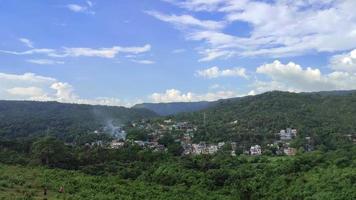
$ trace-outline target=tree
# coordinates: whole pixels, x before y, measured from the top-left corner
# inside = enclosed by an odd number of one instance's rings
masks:
[[[49,166],[54,166],[60,162],[60,161],[64,161],[68,155],[67,150],[66,152],[66,147],[63,142],[60,141],[55,138],[51,137],[44,137],[33,143],[32,148],[32,153],[35,159],[38,159],[41,163],[41,164]]]

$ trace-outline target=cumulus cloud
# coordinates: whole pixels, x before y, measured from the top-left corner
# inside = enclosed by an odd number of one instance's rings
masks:
[[[237,22],[247,23],[250,28],[248,36],[242,36],[238,34],[226,33],[223,29],[212,26],[185,26],[183,33],[188,40],[200,41],[202,48],[211,50],[207,51],[198,51],[203,55],[202,61],[206,61],[234,56],[258,56],[279,57],[286,56],[301,55],[311,51],[320,52],[336,52],[354,49],[356,46],[356,14],[354,11],[356,8],[356,1],[352,0],[344,0],[340,1],[330,0],[315,1],[306,0],[298,1],[286,0],[266,1],[244,0],[239,1],[231,0],[211,0],[207,1],[197,0],[165,0],[184,9],[194,12],[209,11],[209,13],[223,15],[222,19],[218,22],[223,25],[222,27],[228,27]],[[161,20],[172,24],[177,27],[178,20],[168,20],[159,15],[155,17]],[[176,19],[179,15],[171,14],[168,18],[172,17]],[[197,21],[201,21],[199,18],[193,18]]]
[[[121,53],[138,54],[147,52],[151,50],[151,45],[147,44],[143,46],[133,46],[129,47],[115,46],[108,48],[82,48],[84,47],[69,48],[65,47],[65,48],[59,50],[53,49],[48,49],[44,48],[40,49],[33,49],[26,51],[20,52],[14,51],[0,50],[0,53],[12,54],[15,55],[22,55],[43,54],[51,57],[95,57],[110,58],[114,58],[117,54]]]
[[[21,42],[26,46],[30,48],[33,48],[34,46],[32,41],[26,38],[19,38],[20,43]]]
[[[13,87],[15,88],[10,88],[6,90],[9,94],[16,96],[28,97],[32,97],[35,96],[35,97],[44,95],[44,91],[40,88],[36,87]]]
[[[281,62],[277,60],[272,63],[265,64],[257,68],[256,73],[263,74],[269,78],[270,78],[270,81],[261,81],[257,80],[253,85],[256,92],[261,92],[273,90],[284,90],[298,92],[325,91],[330,90],[345,90],[356,89],[356,73],[335,71],[330,73],[324,74],[318,69],[309,67],[305,68],[297,64],[292,62],[285,64],[281,63]]]
[[[214,101],[220,99],[230,98],[235,97],[239,95],[237,92],[231,91],[224,91],[210,92],[203,94],[198,94],[191,92],[183,93],[179,90],[175,89],[169,89],[162,93],[154,93],[149,96],[149,99],[153,102],[157,103],[162,102],[186,102],[207,101]]]
[[[196,73],[196,75],[202,77],[212,79],[210,78],[227,77],[239,77],[248,78],[247,74],[246,73],[246,69],[244,68],[237,68],[226,69],[220,70],[219,67],[215,66],[210,68],[202,70],[198,70]]]
[[[349,72],[356,72],[356,49],[354,49],[354,50],[348,53],[339,55],[336,55],[331,58],[331,65],[334,70],[337,70]]]
[[[52,77],[40,76],[32,73],[18,74],[12,74],[0,73],[0,98],[7,100],[24,100],[47,101],[55,101],[67,103],[75,103],[86,104],[101,105],[124,106],[131,106],[131,102],[124,101],[116,98],[103,97],[93,98],[92,99],[84,98],[79,97],[75,92],[74,88],[70,83],[62,82]]]

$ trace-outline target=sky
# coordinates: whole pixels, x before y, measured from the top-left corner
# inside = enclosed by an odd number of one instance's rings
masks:
[[[137,103],[148,102],[177,102],[210,101],[219,99],[259,94],[268,91],[277,90],[297,92],[356,89],[356,1],[352,0],[104,0],[54,0],[46,1],[0,0],[0,100],[28,100],[124,106],[129,107]]]

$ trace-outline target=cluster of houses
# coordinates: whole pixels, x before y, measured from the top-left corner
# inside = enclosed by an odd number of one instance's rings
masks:
[[[135,140],[126,140],[126,133],[125,128],[117,127],[110,123],[101,130],[97,130],[92,133],[99,135],[105,132],[110,132],[115,139],[108,143],[100,140],[85,144],[86,146],[93,147],[98,146],[106,148],[117,149],[123,148],[129,144],[135,144],[144,149],[149,149],[154,151],[167,152],[167,147],[159,143],[159,140],[167,134],[175,133],[174,137],[176,142],[181,144],[183,151],[182,155],[211,155],[216,153],[223,149],[225,151],[229,150],[232,156],[236,156],[238,148],[240,153],[255,156],[261,155],[269,151],[273,154],[278,155],[285,155],[292,156],[296,154],[297,150],[290,145],[290,142],[297,137],[298,132],[296,129],[288,128],[281,130],[275,134],[278,138],[273,143],[261,146],[261,144],[249,144],[237,142],[228,142],[224,141],[216,143],[208,143],[201,141],[197,143],[193,143],[193,139],[198,129],[197,127],[188,122],[177,122],[171,119],[167,119],[167,120],[155,122],[145,121],[144,120],[130,124],[131,127],[141,129],[148,133],[148,137],[147,141]],[[305,137],[306,142],[304,148],[307,151],[313,151],[314,149],[313,140],[309,137]],[[356,134],[343,135],[355,144],[356,144]],[[75,146],[75,143],[66,143],[66,145]],[[236,124],[238,122],[233,120],[232,124]]]
[[[135,144],[145,149],[149,149],[155,151],[167,151],[166,147],[158,142],[164,135],[174,130],[179,131],[180,135],[175,135],[175,142],[179,142],[183,149],[182,155],[208,155],[215,154],[226,145],[230,146],[229,150],[232,156],[236,156],[238,144],[237,142],[221,142],[213,144],[209,144],[205,142],[193,143],[192,140],[197,129],[197,127],[187,122],[176,122],[171,119],[167,119],[162,122],[157,122],[154,124],[144,121],[130,124],[133,127],[143,129],[149,133],[147,142],[138,140],[134,141],[122,140],[115,139],[109,144],[109,148],[116,149],[123,148],[126,143]],[[290,141],[294,139],[297,135],[297,129],[288,128],[275,134],[279,136],[279,140],[276,140],[273,144],[269,144],[262,149],[262,148],[258,143],[248,147],[244,146],[245,151],[242,153],[255,156],[261,155],[265,151],[269,149],[274,149],[274,153],[278,155],[296,155],[296,149],[290,147]]]
[[[217,144],[206,144],[205,142],[201,142],[197,144],[187,143],[183,142],[181,143],[184,150],[183,155],[193,155],[210,154],[214,154],[218,152],[218,150],[222,148],[225,144],[225,142],[220,142]]]
[[[295,138],[297,137],[297,130],[295,129],[288,128],[285,130],[281,130],[279,133],[280,141],[276,141],[281,144],[282,144],[281,146],[277,145],[277,154],[283,154],[291,156],[296,154],[297,150],[294,148],[290,147],[290,141]],[[276,145],[276,142],[275,143]]]
[[[114,140],[110,143],[109,147],[112,149],[119,149],[125,147],[125,145],[129,143],[131,144],[135,144],[139,146],[144,149],[148,149],[158,152],[156,151],[161,151],[163,152],[167,150],[165,146],[156,142],[151,142],[138,140],[132,141],[131,141]]]
[[[181,142],[184,149],[183,155],[188,155],[212,154],[214,154],[218,152],[222,147],[226,145],[225,142],[220,142],[216,144],[206,144],[205,142],[201,142],[197,144],[192,144],[190,134],[185,134]],[[291,147],[289,142],[294,139],[297,135],[297,130],[295,129],[287,128],[286,130],[282,130],[276,135],[279,135],[279,139],[273,144],[268,144],[266,148],[272,148],[272,147],[276,149],[276,154],[279,155],[286,154],[284,155],[292,156],[296,154],[296,149]],[[261,146],[257,144],[250,146],[250,148],[244,151],[244,154],[257,156],[258,155],[262,155],[263,151]],[[236,156],[237,142],[231,142],[231,155]]]

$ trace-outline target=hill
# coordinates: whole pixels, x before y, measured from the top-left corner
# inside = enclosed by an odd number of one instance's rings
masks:
[[[78,104],[69,104],[54,102],[15,101],[0,101],[0,137],[9,138],[26,138],[34,136],[40,136],[46,134],[50,134],[68,141],[72,141],[86,135],[107,125],[107,123],[114,123],[115,125],[119,125],[131,120],[138,120],[144,118],[148,118],[157,116],[154,112],[144,109],[131,108],[107,106],[80,105]]]
[[[203,101],[199,102],[183,102],[163,103],[144,103],[135,105],[133,108],[145,108],[150,110],[162,116],[164,116],[176,114],[186,112],[192,112],[202,110],[213,106],[217,103],[216,102],[212,102]]]
[[[199,140],[208,141],[233,140],[238,141],[247,139],[251,141],[271,138],[275,137],[275,133],[282,129],[289,127],[298,129],[301,134],[308,135],[317,135],[320,137],[327,137],[327,135],[336,133],[347,134],[356,133],[356,91],[343,92],[333,91],[335,92],[305,93],[294,93],[274,91],[259,95],[220,101],[213,107],[196,112],[179,114],[171,117],[180,120],[189,121],[199,126],[201,131],[196,135]],[[204,114],[206,120],[204,124]]]

